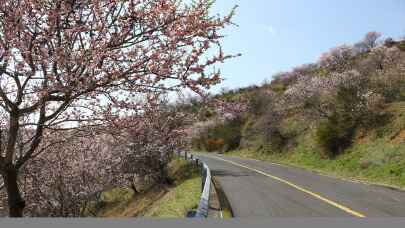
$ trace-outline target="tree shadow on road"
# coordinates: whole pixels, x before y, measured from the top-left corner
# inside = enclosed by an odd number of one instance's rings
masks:
[[[213,176],[222,177],[229,176],[233,177],[250,176],[249,174],[241,172],[232,172],[225,170],[211,170],[211,172]]]

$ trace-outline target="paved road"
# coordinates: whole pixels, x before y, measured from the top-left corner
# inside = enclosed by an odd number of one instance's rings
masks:
[[[236,217],[343,217],[405,217],[405,192],[383,187],[358,183],[327,177],[297,168],[283,166],[260,161],[215,155],[199,154],[197,157],[205,162],[210,168],[213,174],[220,183],[226,194]]]

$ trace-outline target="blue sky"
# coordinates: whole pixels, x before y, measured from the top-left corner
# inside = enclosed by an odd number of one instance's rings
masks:
[[[295,66],[316,61],[321,54],[331,48],[341,44],[351,44],[360,40],[368,31],[379,31],[385,36],[397,38],[405,36],[405,1],[401,0],[286,0],[217,0],[211,13],[225,15],[234,5],[239,5],[234,20],[238,27],[233,26],[223,31],[226,36],[223,45],[226,53],[242,53],[242,57],[232,59],[221,65],[221,70],[226,81],[213,89],[213,93],[223,87],[228,88],[236,88],[261,83],[266,79],[270,79],[274,73],[288,70]]]

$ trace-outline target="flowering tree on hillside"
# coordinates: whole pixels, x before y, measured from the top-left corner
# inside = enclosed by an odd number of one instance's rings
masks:
[[[156,94],[186,88],[199,92],[220,81],[219,73],[211,66],[233,56],[226,55],[222,52],[220,43],[222,36],[217,32],[230,23],[232,14],[223,18],[209,16],[211,0],[198,0],[189,5],[177,0],[128,0],[124,1],[86,0],[64,1],[0,0],[0,93],[1,133],[4,140],[0,153],[0,170],[8,197],[9,215],[13,217],[22,216],[25,205],[18,183],[20,169],[31,159],[39,156],[41,152],[51,150],[38,150],[39,147],[50,147],[44,139],[44,132],[66,130],[85,125],[100,126],[125,114],[137,112],[140,108],[139,103],[156,99]],[[211,57],[206,52],[215,47],[219,52]],[[23,138],[20,144],[18,138]]]
[[[244,113],[248,110],[248,107],[245,102],[241,101],[240,102],[234,101],[225,101],[218,99],[214,101],[213,105],[215,108],[217,112],[219,118],[223,120],[231,120],[233,119],[242,117]]]
[[[350,70],[351,63],[350,62],[353,58],[355,55],[355,51],[354,53],[353,47],[346,45],[343,45],[333,48],[327,52],[322,54],[319,60],[319,65],[324,68],[328,69],[330,71],[343,72],[347,70]]]
[[[193,119],[191,114],[185,113],[172,106],[163,106],[159,105],[148,110],[146,115],[142,115],[142,122],[137,125],[137,127],[126,130],[118,142],[125,146],[130,143],[127,149],[128,153],[123,158],[124,162],[123,167],[123,172],[127,174],[132,174],[138,176],[151,178],[155,183],[162,184],[170,184],[168,177],[166,168],[173,155],[176,150],[180,150],[186,148],[186,125],[190,125]],[[137,191],[136,186],[132,186],[135,192]],[[117,150],[125,150],[125,148],[121,149],[119,145]]]
[[[356,90],[357,96],[358,99],[352,104],[353,108],[351,112],[360,115],[368,110],[375,100],[378,100],[379,95],[374,92],[370,87],[368,82],[369,78],[365,75],[358,72],[358,71],[353,70],[341,73],[333,73],[327,77],[323,76],[315,76],[306,78],[299,81],[288,89],[285,94],[283,99],[281,99],[281,106],[287,109],[299,109],[316,119],[328,117],[336,110],[336,95],[341,88],[352,88]]]

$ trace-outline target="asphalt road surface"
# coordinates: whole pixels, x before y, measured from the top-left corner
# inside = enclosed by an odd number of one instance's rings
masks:
[[[405,217],[405,192],[385,187],[365,184],[332,178],[301,169],[274,164],[267,162],[223,156],[215,154],[200,154],[196,156],[207,164],[222,187],[231,205],[235,217],[247,218],[256,217],[370,217]]]

